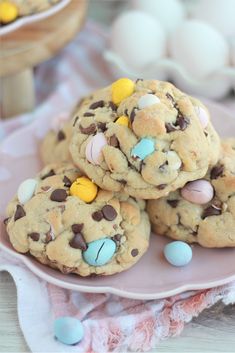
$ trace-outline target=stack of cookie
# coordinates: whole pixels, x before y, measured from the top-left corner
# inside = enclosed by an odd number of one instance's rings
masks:
[[[205,106],[199,101],[181,92],[170,83],[153,80],[137,80],[136,82],[123,78],[83,99],[67,121],[63,116],[55,122],[42,143],[41,148],[42,161],[46,166],[35,179],[28,179],[20,185],[16,196],[8,207],[6,224],[10,240],[16,250],[24,253],[29,252],[41,262],[66,273],[72,272],[84,276],[95,274],[106,275],[120,272],[134,265],[148,249],[151,221],[154,232],[191,243],[197,242],[206,247],[218,247],[235,246],[235,139],[221,142],[211,123],[209,114]]]

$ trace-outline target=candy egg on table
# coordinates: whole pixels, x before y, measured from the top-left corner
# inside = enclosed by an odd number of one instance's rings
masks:
[[[82,324],[81,321],[76,318],[72,317],[58,317],[54,322],[54,334],[56,338],[59,341],[67,345],[73,345],[78,343],[83,339],[84,335],[84,329]]]
[[[132,0],[132,6],[136,9],[143,11],[150,14],[156,18],[161,24],[165,31],[169,33],[173,31],[182,21],[185,15],[185,10],[183,4],[178,0],[163,0],[165,1],[159,0]]]
[[[198,20],[187,20],[180,25],[171,36],[169,46],[170,55],[174,60],[184,67],[187,73],[198,79],[203,79],[224,67],[229,65],[229,47],[224,37],[214,28],[208,24]]]
[[[150,65],[155,63],[155,61],[164,56],[166,52],[166,43],[165,34],[159,22],[156,20],[149,14],[139,11],[128,11],[120,15],[114,22],[112,26],[110,40],[111,49],[121,57],[121,58],[128,67],[135,70],[142,69]]]
[[[235,10],[235,0],[199,0],[195,5],[192,15],[193,17],[198,19],[204,21],[213,26],[224,35],[228,38],[235,36],[235,22],[234,18]]]
[[[192,250],[190,246],[186,243],[181,241],[175,241],[170,243],[169,243],[165,246],[164,251],[164,255],[167,261],[174,266],[179,267],[187,265],[191,260],[192,258]]]

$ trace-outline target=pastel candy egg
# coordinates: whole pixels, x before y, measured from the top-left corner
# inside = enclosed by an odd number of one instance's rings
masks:
[[[206,180],[200,179],[202,180],[198,180],[187,183],[181,190],[181,194],[183,198],[190,202],[197,204],[205,204],[212,200],[212,199],[214,195],[214,190],[212,185]]]
[[[97,133],[96,135],[91,138],[86,147],[86,152],[85,150],[87,160],[94,165],[99,165],[100,161],[101,161],[102,151],[103,147],[108,144],[104,134],[102,133]]]
[[[57,132],[61,129],[64,124],[69,118],[69,114],[66,112],[64,112],[59,115],[53,118],[51,122],[51,129],[56,132]]]
[[[54,322],[54,334],[57,339],[61,342],[68,345],[72,345],[78,343],[83,339],[84,335],[84,329],[82,324],[81,321],[75,318],[71,317],[59,317],[61,318],[57,318]]]
[[[70,188],[70,195],[79,197],[82,200],[87,203],[92,202],[95,198],[97,194],[98,190],[98,189],[97,185],[92,182],[91,180],[86,177],[78,177],[75,182],[73,182]]]
[[[83,252],[83,258],[85,262],[92,266],[102,266],[109,262],[113,256],[116,250],[116,244],[113,240],[108,238],[103,238],[105,239],[100,239],[92,242],[88,244],[88,246],[87,250]]]
[[[112,101],[117,105],[121,103],[121,101],[133,94],[135,85],[133,81],[127,78],[121,78],[113,83],[111,88],[112,96]]]
[[[164,255],[167,261],[174,266],[180,267],[186,265],[191,261],[192,257],[192,250],[190,246],[186,243],[181,241],[175,241],[166,245],[164,249]]]
[[[35,190],[37,186],[37,180],[33,179],[26,179],[26,180],[22,182],[18,188],[17,195],[18,199],[21,204],[24,204],[31,199],[34,194]]]
[[[127,126],[128,128],[129,124],[129,118],[126,116],[121,116],[114,122],[120,125]]]
[[[197,114],[201,124],[203,128],[206,128],[208,124],[209,120],[209,117],[207,112],[206,111],[206,110],[199,106],[195,107],[195,110]]]
[[[180,169],[180,168],[182,164],[181,160],[178,155],[175,151],[170,151],[166,152],[166,153],[168,164],[172,170],[176,170]]]
[[[132,148],[131,154],[133,157],[137,157],[141,159],[142,160],[146,158],[149,155],[154,152],[155,149],[154,142],[152,139],[147,138],[143,138],[140,142],[139,141],[133,149]]]
[[[152,105],[160,103],[160,99],[156,96],[153,94],[146,94],[141,97],[140,98],[138,101],[138,107],[139,109],[143,109],[147,107],[152,106]]]
[[[18,10],[16,5],[7,1],[4,1],[0,3],[0,22],[6,24],[11,22],[15,20],[18,16]]]

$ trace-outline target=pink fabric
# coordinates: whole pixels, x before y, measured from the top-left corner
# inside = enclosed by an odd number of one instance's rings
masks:
[[[0,257],[0,271],[6,270],[10,272],[13,277],[17,287],[19,321],[24,335],[30,349],[34,352],[63,352],[66,348],[66,352],[92,352],[97,353],[113,351],[122,352],[128,349],[135,351],[147,351],[156,346],[159,341],[180,334],[185,324],[195,316],[221,299],[227,304],[235,301],[235,283],[202,291],[193,291],[162,300],[145,301],[126,299],[109,294],[98,294],[80,293],[67,290],[48,284],[31,273],[25,266],[1,252]],[[106,46],[106,37],[103,31],[96,25],[89,23],[80,35],[55,58],[43,64],[36,69],[37,108],[34,112],[0,123],[0,138],[34,119],[39,119],[42,114],[51,114],[55,116],[62,111],[69,111],[79,98],[97,87],[105,85],[113,80],[101,54]],[[85,330],[85,336],[82,342],[74,346],[66,347],[54,339],[52,327],[54,318],[66,315],[74,316],[82,320]]]

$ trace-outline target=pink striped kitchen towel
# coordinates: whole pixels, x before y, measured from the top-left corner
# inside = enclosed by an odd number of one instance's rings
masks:
[[[136,351],[147,351],[157,346],[159,341],[180,334],[186,323],[203,310],[222,300],[226,305],[235,301],[235,282],[224,286],[202,291],[192,291],[161,300],[152,300],[146,301],[127,299],[109,294],[96,294],[82,293],[66,290],[47,283],[33,274],[21,263],[0,251],[0,271],[8,271],[12,276],[16,284],[18,299],[18,315],[21,328],[29,348],[34,352],[77,352],[89,353]],[[13,130],[43,115],[50,116],[56,116],[62,111],[69,111],[78,99],[88,92],[113,81],[111,75],[101,55],[106,45],[106,33],[93,23],[88,23],[82,33],[55,58],[39,66],[36,72],[37,108],[34,112],[0,123],[0,137],[4,137]],[[53,338],[53,319],[64,315],[76,317],[82,320],[85,330],[84,339],[79,344],[72,346],[65,346]]]

